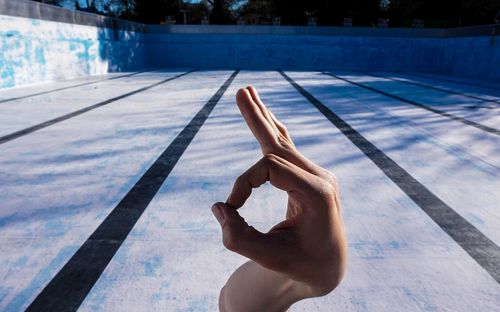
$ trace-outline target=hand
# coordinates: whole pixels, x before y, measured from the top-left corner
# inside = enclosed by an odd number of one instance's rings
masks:
[[[347,255],[347,246],[341,214],[338,189],[336,179],[332,173],[315,164],[298,152],[287,130],[264,105],[253,87],[239,90],[236,97],[238,106],[247,124],[260,144],[264,157],[239,177],[236,181],[226,203],[216,203],[211,209],[221,225],[223,234],[223,244],[229,249],[253,260],[245,264],[235,271],[221,292],[219,304],[221,311],[283,311],[295,302],[305,298],[324,295],[332,291],[340,282],[346,269]],[[238,212],[252,192],[252,188],[256,188],[269,181],[272,185],[288,193],[288,205],[285,220],[276,225],[267,233],[262,233],[247,224]]]

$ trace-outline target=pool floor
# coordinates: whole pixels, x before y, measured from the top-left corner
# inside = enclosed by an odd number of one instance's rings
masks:
[[[500,304],[500,97],[500,85],[491,82],[427,73],[406,73],[331,71],[246,71],[174,68],[113,74],[0,91],[0,311],[42,310],[117,311],[216,311],[219,291],[231,273],[248,260],[223,248],[219,226],[210,210],[212,203],[225,200],[236,177],[261,157],[260,149],[234,104],[237,89],[254,85],[269,108],[287,126],[298,149],[315,162],[335,173],[339,181],[343,215],[349,243],[349,266],[343,282],[331,295],[297,302],[289,311],[497,311]],[[286,195],[267,184],[255,191],[240,213],[260,231],[266,231],[285,217]]]

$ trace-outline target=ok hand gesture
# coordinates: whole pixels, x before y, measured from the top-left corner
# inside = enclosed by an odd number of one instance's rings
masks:
[[[260,99],[254,87],[239,90],[236,97],[238,106],[246,122],[259,143],[264,157],[238,177],[226,202],[213,204],[212,211],[221,225],[224,245],[229,249],[253,260],[245,264],[234,272],[221,292],[219,303],[220,311],[284,311],[293,303],[304,298],[325,295],[334,289],[340,282],[345,271],[347,258],[347,246],[341,214],[337,182],[333,174],[310,161],[297,150],[287,130],[266,107]],[[246,223],[236,210],[242,207],[254,188],[258,187],[268,181],[277,188],[288,193],[288,205],[285,220],[277,224],[267,233],[261,233]]]

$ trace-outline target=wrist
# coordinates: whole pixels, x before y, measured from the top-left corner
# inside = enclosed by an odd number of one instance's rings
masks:
[[[302,299],[309,297],[309,288],[300,283],[293,280],[280,273],[265,268],[252,261],[244,264],[233,273],[221,291],[219,301],[219,308],[221,312],[246,311],[262,311],[277,312],[285,311],[294,303]]]

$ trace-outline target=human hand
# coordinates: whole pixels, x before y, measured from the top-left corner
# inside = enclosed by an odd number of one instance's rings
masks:
[[[340,282],[346,269],[347,255],[347,246],[341,213],[337,183],[333,174],[317,165],[298,152],[287,130],[264,105],[253,87],[239,90],[236,97],[238,106],[247,124],[260,144],[264,157],[239,177],[236,181],[226,203],[216,203],[211,209],[221,225],[223,234],[223,244],[229,249],[253,260],[240,267],[230,278],[222,291],[219,306],[222,311],[283,311],[295,302],[304,298],[324,295],[332,291]],[[238,212],[252,192],[252,188],[256,188],[268,181],[275,187],[288,193],[288,205],[285,220],[277,224],[267,233],[262,233],[247,224]]]

